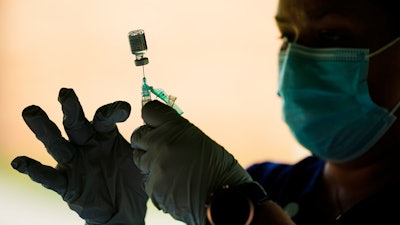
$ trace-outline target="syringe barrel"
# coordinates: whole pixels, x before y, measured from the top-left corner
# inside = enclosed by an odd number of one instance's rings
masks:
[[[150,90],[153,88],[149,86],[148,86],[146,82],[146,78],[144,77],[143,76],[142,92],[142,106],[143,106],[148,102],[152,100],[151,97]]]

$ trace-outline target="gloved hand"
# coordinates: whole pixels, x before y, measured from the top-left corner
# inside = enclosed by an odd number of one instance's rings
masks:
[[[124,121],[129,117],[131,106],[126,102],[119,101],[100,107],[96,112],[92,123],[87,120],[77,97],[72,89],[61,88],[58,99],[61,104],[64,115],[63,124],[69,140],[63,138],[60,131],[41,108],[33,105],[24,109],[22,115],[26,123],[44,145],[49,153],[58,163],[56,168],[43,165],[39,162],[25,156],[21,156],[14,159],[11,164],[16,170],[29,176],[34,181],[40,183],[45,187],[58,193],[69,206],[74,211],[89,224],[126,225],[143,225],[146,212],[146,204],[148,197],[144,190],[143,183],[143,176],[133,162],[132,157],[132,150],[129,143],[122,137],[117,128],[116,123]]]
[[[207,136],[198,128],[182,117],[170,107],[157,101],[151,101],[142,108],[142,116],[146,124],[135,130],[131,137],[131,146],[135,149],[133,153],[134,161],[146,176],[145,188],[156,207],[168,213],[173,217],[190,225],[196,225],[205,224],[206,218],[206,210],[205,205],[210,193],[219,189],[224,185],[236,185],[252,181],[250,175],[242,168],[231,154]]]

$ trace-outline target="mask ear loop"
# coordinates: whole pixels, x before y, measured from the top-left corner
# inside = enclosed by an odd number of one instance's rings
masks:
[[[379,54],[380,53],[384,51],[390,47],[395,44],[399,41],[400,41],[400,37],[397,38],[384,46],[376,51],[368,55],[368,58],[370,58],[374,56]]]
[[[399,41],[400,41],[400,37],[399,37],[394,40],[373,53],[372,53],[367,56],[370,58],[384,51],[395,44]],[[391,115],[392,113],[392,115],[399,109],[400,105],[400,101],[399,101],[390,112]]]
[[[390,112],[391,115],[392,113],[392,115],[399,109],[400,105],[400,100]]]

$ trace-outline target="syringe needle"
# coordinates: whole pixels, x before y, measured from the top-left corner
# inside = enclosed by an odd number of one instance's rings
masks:
[[[145,54],[147,50],[147,45],[144,32],[141,28],[138,30],[134,30],[128,33],[129,40],[132,53],[136,56],[135,63],[136,66],[142,66],[143,81],[142,88],[142,106],[144,106],[147,102],[151,101],[151,93],[155,94],[158,98],[162,99],[165,103],[175,109],[179,114],[183,113],[181,109],[175,104],[176,97],[171,95],[167,95],[162,89],[155,89],[147,84],[145,74],[144,65],[148,65],[149,61]]]

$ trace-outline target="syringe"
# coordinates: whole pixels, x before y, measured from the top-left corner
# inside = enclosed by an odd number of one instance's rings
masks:
[[[143,76],[142,95],[142,103],[143,105],[149,101],[151,101],[150,92],[152,93],[163,101],[168,105],[175,109],[179,114],[183,114],[183,112],[175,103],[175,99],[176,101],[177,97],[170,95],[167,94],[164,90],[157,88],[153,88],[152,86],[148,86],[146,82],[146,78],[144,77]]]
[[[146,78],[147,77],[143,76],[142,93],[142,106],[143,106],[148,102],[152,100],[151,97],[150,92],[150,88],[147,84],[146,82]]]
[[[148,64],[149,62],[148,58],[144,56],[147,50],[147,46],[144,31],[140,29],[138,30],[134,30],[128,33],[132,54],[136,55],[135,66],[142,66],[143,70],[143,76],[142,81],[143,79],[142,90],[142,106],[148,102],[152,100],[150,92],[154,94],[168,105],[175,109],[180,115],[184,112],[175,104],[176,97],[168,94],[164,91],[162,89],[154,88],[148,85],[146,79],[144,71],[144,65]]]

